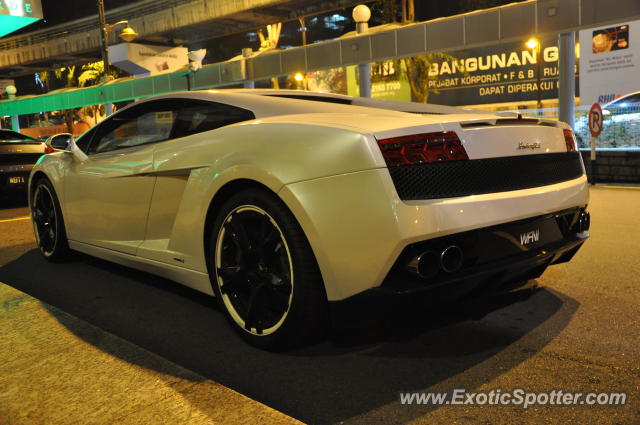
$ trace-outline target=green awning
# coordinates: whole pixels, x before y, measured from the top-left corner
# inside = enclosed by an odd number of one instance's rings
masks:
[[[141,78],[128,78],[116,80],[103,85],[93,86],[85,88],[64,89],[41,95],[19,96],[12,100],[0,100],[0,116],[7,116],[38,113],[57,110],[76,108],[93,105],[126,101],[178,91],[212,88],[237,83],[243,79],[242,66],[241,60],[208,65],[195,72],[185,70]]]

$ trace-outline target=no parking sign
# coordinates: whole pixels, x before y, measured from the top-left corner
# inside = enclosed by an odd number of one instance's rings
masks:
[[[590,143],[591,152],[590,157],[591,161],[596,161],[596,139],[602,131],[603,127],[603,113],[601,108],[598,103],[594,103],[590,109],[588,117],[588,125],[590,132],[592,136]]]
[[[590,109],[588,117],[588,124],[591,134],[594,138],[598,137],[602,130],[603,126],[603,113],[601,108],[598,103],[594,103]]]

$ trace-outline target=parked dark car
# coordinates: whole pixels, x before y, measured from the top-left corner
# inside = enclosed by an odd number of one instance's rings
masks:
[[[34,165],[43,154],[52,152],[54,150],[46,146],[43,141],[11,130],[0,129],[0,196],[17,195],[22,193],[26,194],[29,174]]]

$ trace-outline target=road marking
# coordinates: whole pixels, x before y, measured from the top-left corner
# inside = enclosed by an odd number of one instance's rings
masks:
[[[624,186],[606,185],[597,185],[598,187],[616,189],[625,189],[640,190],[640,187],[638,186]]]
[[[21,217],[9,219],[4,219],[0,220],[0,223],[7,222],[17,221],[28,220],[32,217],[28,216],[24,216],[26,217]]]

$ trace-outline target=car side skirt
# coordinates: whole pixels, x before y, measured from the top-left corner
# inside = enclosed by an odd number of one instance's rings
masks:
[[[156,275],[175,281],[198,291],[214,296],[208,274],[164,263],[144,258],[129,254],[103,248],[80,242],[69,240],[69,245],[71,249],[99,258]]]

